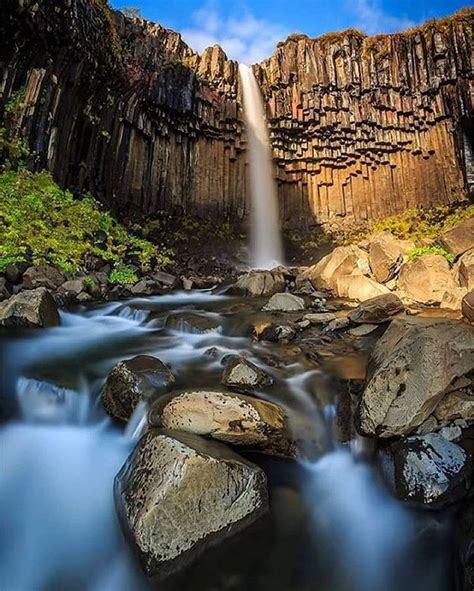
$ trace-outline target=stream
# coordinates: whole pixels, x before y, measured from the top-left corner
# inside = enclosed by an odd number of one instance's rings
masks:
[[[0,487],[0,590],[5,591],[136,591],[152,589],[219,591],[447,591],[451,590],[450,523],[443,515],[417,512],[393,500],[370,461],[363,441],[340,444],[335,433],[335,409],[348,359],[335,353],[329,366],[311,364],[296,346],[257,342],[248,337],[248,326],[261,320],[261,302],[230,297],[215,290],[171,293],[61,312],[61,326],[52,329],[2,332],[2,373],[0,445],[2,460]],[[244,355],[274,377],[275,385],[256,395],[283,405],[305,459],[298,462],[249,453],[245,456],[265,468],[269,481],[271,512],[269,519],[206,553],[184,572],[158,584],[146,581],[125,542],[115,514],[112,489],[113,480],[146,425],[145,409],[140,405],[125,430],[112,423],[103,410],[100,392],[107,374],[118,361],[140,354],[154,355],[169,364],[177,378],[176,390],[191,387],[221,388],[222,358],[235,353]],[[205,333],[189,331],[189,325],[178,320],[180,312],[193,313],[220,326]]]

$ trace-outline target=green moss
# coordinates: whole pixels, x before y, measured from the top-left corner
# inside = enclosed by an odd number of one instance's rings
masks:
[[[415,260],[423,256],[428,255],[439,255],[444,257],[449,263],[451,266],[455,260],[455,256],[450,253],[440,246],[436,245],[430,245],[432,246],[416,247],[409,251],[407,255],[410,262]]]
[[[132,268],[128,267],[121,267],[112,270],[108,278],[108,281],[113,284],[119,284],[124,285],[137,283],[138,277]]]
[[[4,268],[8,263],[24,259],[31,260],[34,264],[51,263],[69,272],[78,272],[83,269],[86,257],[96,255],[120,269],[129,261],[140,266],[143,271],[147,271],[155,265],[163,267],[171,262],[169,249],[159,250],[157,246],[142,238],[135,236],[119,223],[90,195],[77,199],[68,191],[62,190],[47,172],[34,173],[21,169],[17,171],[7,170],[0,174],[0,268]],[[99,230],[106,233],[106,239],[98,241]]]

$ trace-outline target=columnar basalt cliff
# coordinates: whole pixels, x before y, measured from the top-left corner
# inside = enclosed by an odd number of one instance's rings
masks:
[[[448,203],[465,197],[468,189],[469,147],[472,137],[474,74],[473,11],[467,10],[451,18],[433,22],[403,34],[367,37],[355,30],[339,34],[329,34],[313,40],[301,35],[292,36],[279,46],[273,55],[257,67],[259,81],[265,92],[285,219],[298,225],[315,218],[324,223],[347,219],[363,220],[384,216],[413,206]]]
[[[219,47],[208,48],[201,56],[192,51],[177,33],[141,19],[131,19],[108,9],[104,0],[7,0],[2,4],[0,108],[17,101],[19,109],[5,113],[8,126],[23,130],[32,151],[30,166],[50,169],[60,183],[78,191],[89,190],[116,211],[187,213],[210,216],[217,220],[243,221],[249,210],[246,182],[246,146],[237,63],[228,59]],[[272,56],[254,68],[266,101],[283,222],[294,227],[369,220],[417,205],[447,203],[466,198],[473,173],[469,163],[474,114],[474,9],[402,34],[368,37],[354,30],[313,39],[296,34],[280,44]]]

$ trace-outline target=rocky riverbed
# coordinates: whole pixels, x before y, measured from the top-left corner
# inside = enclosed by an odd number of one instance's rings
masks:
[[[60,307],[62,286],[24,284],[33,272],[25,272],[17,292],[1,304],[4,385],[2,389],[2,448],[6,450],[6,477],[0,491],[3,505],[13,507],[6,524],[10,542],[1,578],[17,589],[44,588],[136,589],[249,589],[400,590],[427,590],[470,589],[474,574],[472,566],[472,453],[474,449],[474,329],[460,313],[413,306],[390,290],[360,303],[331,296],[312,268],[302,273],[281,267],[269,272],[253,272],[211,289],[185,291],[162,287],[154,294],[98,304],[69,298],[69,308]],[[112,490],[121,533],[113,520]]]

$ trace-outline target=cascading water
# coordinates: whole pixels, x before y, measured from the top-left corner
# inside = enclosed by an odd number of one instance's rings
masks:
[[[244,113],[248,138],[249,152],[251,207],[252,216],[251,237],[252,264],[255,268],[268,269],[283,263],[283,253],[280,229],[277,194],[272,169],[271,150],[261,93],[251,68],[243,64],[239,64],[239,72],[243,91]]]

